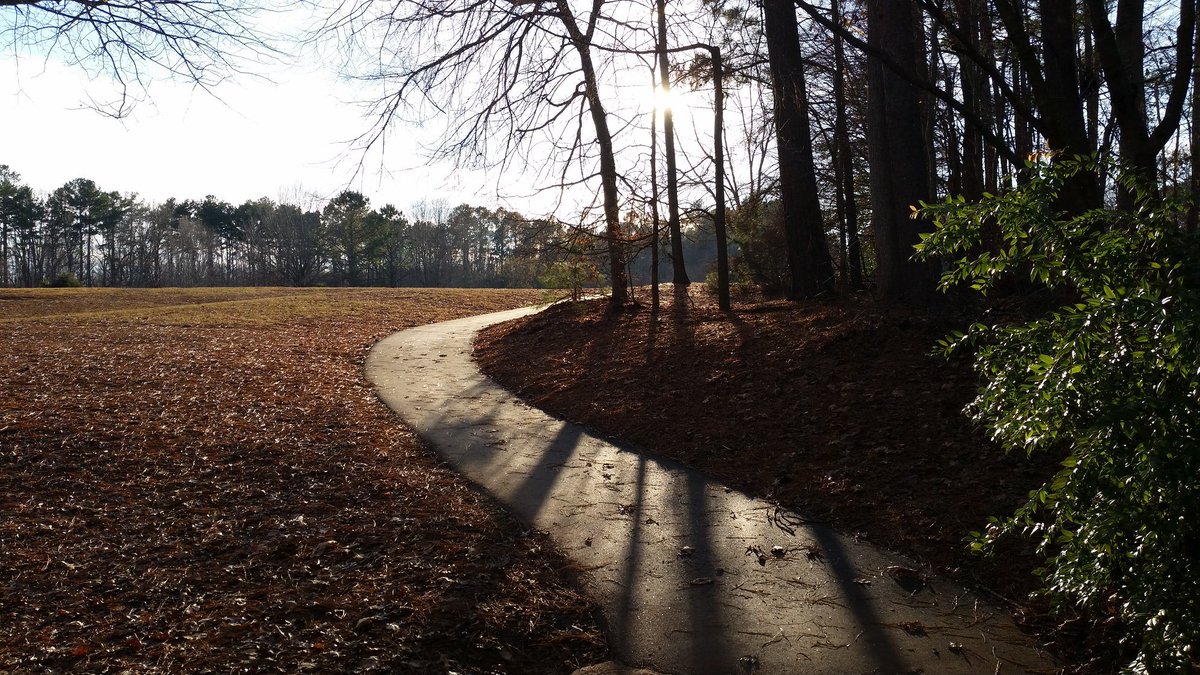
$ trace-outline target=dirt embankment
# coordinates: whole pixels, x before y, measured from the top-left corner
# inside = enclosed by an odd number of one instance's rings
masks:
[[[474,353],[485,372],[541,409],[694,466],[731,485],[801,510],[991,594],[1047,640],[1056,640],[1066,660],[1087,661],[1091,652],[1102,651],[1095,635],[1064,635],[1042,605],[1025,599],[1039,584],[1032,572],[1038,563],[1028,546],[1014,542],[992,560],[970,554],[965,539],[971,531],[983,529],[989,516],[1007,516],[1058,468],[1059,457],[1006,456],[962,411],[976,391],[977,379],[966,360],[949,361],[933,353],[937,340],[968,319],[933,318],[915,312],[882,310],[868,304],[802,304],[743,298],[729,315],[719,312],[711,298],[694,286],[686,304],[672,304],[669,292],[657,317],[643,306],[612,314],[603,301],[553,307],[544,313],[484,330]]]

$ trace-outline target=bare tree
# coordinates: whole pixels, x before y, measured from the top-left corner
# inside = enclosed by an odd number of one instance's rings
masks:
[[[842,36],[835,32],[833,36],[834,57],[833,88],[835,112],[834,128],[835,144],[833,153],[835,181],[835,203],[839,218],[841,272],[844,286],[849,290],[856,291],[862,288],[863,265],[858,230],[858,210],[855,198],[852,150],[847,119],[845,82],[846,62]],[[832,19],[840,25],[843,21],[839,0],[832,0],[830,10]]]
[[[451,159],[461,164],[506,170],[518,166],[559,167],[555,187],[563,190],[600,179],[599,197],[614,306],[626,301],[625,241],[620,222],[618,179],[612,131],[602,95],[601,74],[607,63],[595,60],[593,45],[604,16],[605,0],[594,0],[586,14],[579,15],[565,0],[449,0],[385,2],[363,0],[342,9],[325,28],[341,36],[357,59],[350,65],[363,80],[382,85],[385,93],[371,103],[372,127],[359,138],[358,150],[380,149],[395,126],[412,121],[442,120],[446,125],[440,141],[430,151],[431,159]],[[368,62],[356,56],[370,54]]]
[[[662,108],[666,180],[668,200],[668,225],[670,240],[672,264],[672,281],[677,291],[690,283],[683,257],[683,247],[679,208],[677,161],[675,143],[675,133],[672,108],[668,105]],[[660,75],[659,88],[665,97],[671,90],[670,66],[668,48],[665,0],[656,0],[657,32],[656,46]]]
[[[660,307],[659,250],[660,221],[659,208],[659,189],[657,163],[657,122],[658,112],[656,108],[651,110],[650,137],[650,170],[651,192],[650,202],[652,228],[650,241],[651,259],[651,304],[652,312],[657,313]]]
[[[723,311],[731,312],[730,285],[730,275],[728,257],[727,215],[725,193],[724,122],[725,77],[723,60],[720,48],[713,45],[708,52],[712,63],[712,75],[714,90],[714,100],[713,159],[714,173],[715,209],[713,217],[717,248],[718,297],[719,308]]]
[[[240,0],[54,0],[0,0],[0,46],[7,50],[63,59],[94,77],[108,76],[117,89],[113,100],[89,102],[92,107],[116,118],[126,115],[153,78],[164,76],[185,79],[207,90],[234,74],[244,73],[243,65],[276,53],[251,23],[257,11],[251,2]]]
[[[1154,125],[1147,111],[1146,45],[1145,38],[1146,4],[1144,0],[1121,0],[1117,3],[1115,22],[1109,22],[1107,4],[1101,0],[1087,0],[1088,15],[1096,40],[1096,52],[1107,83],[1112,110],[1120,133],[1120,152],[1122,160],[1145,180],[1152,180],[1155,176],[1156,158],[1179,127],[1184,109],[1195,59],[1196,0],[1180,0],[1178,7],[1175,66],[1170,75],[1169,99],[1161,108],[1160,120]],[[1119,203],[1128,208],[1133,207],[1133,197],[1124,190],[1118,193]]]

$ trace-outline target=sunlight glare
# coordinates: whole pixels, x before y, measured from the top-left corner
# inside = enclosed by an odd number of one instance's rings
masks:
[[[688,107],[682,96],[687,93],[677,87],[670,90],[665,90],[661,87],[654,87],[646,91],[645,96],[645,102],[655,110],[661,112],[665,110],[670,110],[677,112]]]

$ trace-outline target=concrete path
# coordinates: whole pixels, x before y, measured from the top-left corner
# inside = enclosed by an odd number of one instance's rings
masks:
[[[534,409],[479,373],[471,357],[473,335],[483,327],[531,312],[518,310],[409,329],[379,342],[368,357],[366,371],[381,397],[456,467],[537,528],[548,532],[561,549],[588,572],[585,584],[600,604],[616,656],[626,663],[668,673],[1015,673],[1047,671],[1053,666],[1010,622],[1008,615],[945,580],[912,574],[913,563],[807,521],[804,516],[730,489],[676,463],[613,444]]]

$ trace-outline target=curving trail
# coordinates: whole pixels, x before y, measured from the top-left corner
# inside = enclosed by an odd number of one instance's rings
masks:
[[[470,356],[474,334],[483,327],[537,311],[530,308],[423,326],[396,333],[374,346],[365,369],[381,398],[460,471],[537,528],[546,531],[585,572],[584,583],[603,608],[606,628],[616,655],[625,662],[667,673],[1020,673],[1053,669],[1053,662],[1014,627],[1007,614],[944,579],[919,577],[908,560],[856,541],[794,513],[730,489],[686,467],[595,436],[529,406],[481,374]]]

